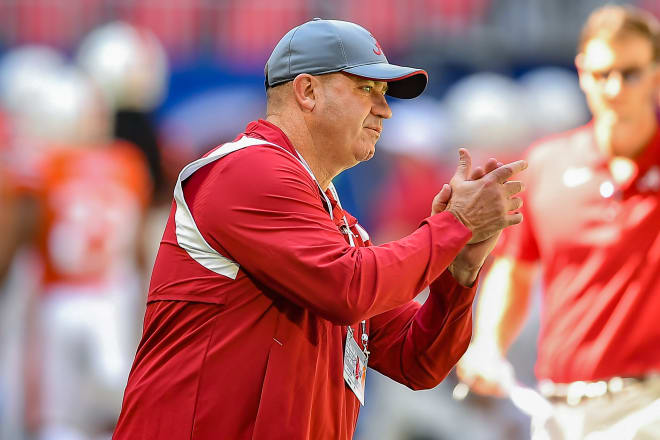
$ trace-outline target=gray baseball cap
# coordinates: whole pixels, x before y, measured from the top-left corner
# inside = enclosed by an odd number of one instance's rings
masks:
[[[290,30],[279,42],[274,49],[265,66],[266,88],[293,80],[298,75],[304,73],[315,75],[337,72],[343,72],[368,79],[388,82],[387,94],[394,97],[407,99],[419,96],[426,87],[428,76],[424,70],[390,64],[376,39],[365,28],[350,22],[316,18]]]

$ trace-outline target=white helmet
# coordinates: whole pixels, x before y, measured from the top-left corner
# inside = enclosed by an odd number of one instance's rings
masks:
[[[520,77],[520,83],[524,89],[527,107],[525,111],[530,118],[534,128],[535,136],[543,136],[577,127],[588,120],[589,114],[585,99],[580,89],[576,73],[566,69],[555,67],[546,67],[533,70]]]
[[[489,153],[508,152],[520,151],[531,139],[531,134],[529,122],[525,113],[525,100],[521,86],[511,79],[502,75],[491,73],[477,73],[459,81],[449,90],[445,98],[446,106],[451,118],[456,145],[471,148],[485,150]]]
[[[115,109],[129,109],[147,112],[154,109],[162,100],[167,86],[168,68],[167,57],[162,45],[152,32],[145,29],[138,29],[124,22],[114,22],[105,25],[91,32],[82,42],[77,55],[77,60],[80,65],[98,84],[108,100]]]
[[[65,65],[64,57],[53,49],[46,46],[34,45],[25,45],[9,51],[0,61],[0,104],[12,119],[19,120],[26,114],[31,112],[35,105],[39,103],[57,71]]]
[[[62,67],[54,77],[48,89],[43,95],[43,99],[36,108],[37,117],[41,122],[39,126],[34,127],[34,134],[50,142],[66,144],[70,146],[77,145],[91,145],[106,141],[110,138],[111,124],[111,117],[105,100],[94,82],[85,74],[74,67]]]
[[[449,131],[446,113],[439,102],[430,97],[421,97],[414,100],[399,100],[391,104],[393,119],[384,120],[383,137],[379,140],[378,147],[391,153],[416,157],[420,159],[436,159],[443,155],[447,146],[447,135]]]

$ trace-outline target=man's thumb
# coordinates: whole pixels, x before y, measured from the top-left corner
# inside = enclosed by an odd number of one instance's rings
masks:
[[[455,175],[463,180],[468,180],[471,170],[471,158],[470,154],[468,150],[464,148],[459,148],[459,162],[456,170]]]
[[[442,188],[438,194],[434,198],[432,202],[432,208],[431,215],[434,215],[445,210],[451,197],[451,186],[448,184],[444,184]]]

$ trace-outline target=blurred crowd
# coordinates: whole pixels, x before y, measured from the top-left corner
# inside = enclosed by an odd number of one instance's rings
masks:
[[[455,170],[458,146],[468,147],[479,164],[491,156],[504,162],[518,158],[533,139],[584,124],[590,118],[571,62],[581,21],[602,1],[535,0],[372,0],[327,2],[312,0],[264,1],[150,0],[0,0],[0,199],[0,439],[108,439],[119,411],[123,389],[139,338],[147,283],[170,203],[173,183],[182,166],[221,142],[230,141],[249,121],[262,117],[265,101],[262,73],[266,55],[286,30],[312,17],[350,19],[372,30],[392,59],[429,68],[430,84],[426,97],[410,102],[390,100],[394,117],[386,122],[375,158],[345,173],[335,182],[346,206],[365,225],[377,244],[408,234],[428,215],[430,201]],[[471,397],[459,403],[450,398],[455,379],[451,376],[435,390],[414,393],[373,373],[368,381],[366,400],[356,436],[360,439],[523,439],[529,436],[527,419],[509,403]],[[512,362],[531,385],[534,325],[518,343],[526,346],[519,357],[512,349]],[[660,10],[654,1],[637,1],[655,13]]]

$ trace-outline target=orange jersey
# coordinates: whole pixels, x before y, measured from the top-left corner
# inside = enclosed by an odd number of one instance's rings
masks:
[[[44,269],[44,284],[59,283],[93,283],[100,282],[109,277],[119,268],[135,260],[140,224],[151,193],[151,185],[145,161],[141,153],[129,144],[119,142],[104,148],[56,148],[46,152],[40,165],[40,184],[36,194],[42,205],[42,223],[38,236],[37,247],[42,258]]]

